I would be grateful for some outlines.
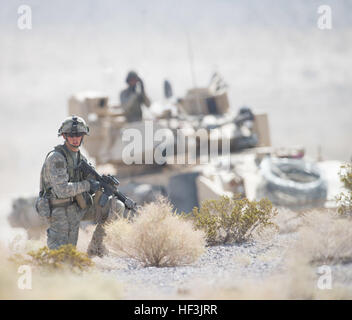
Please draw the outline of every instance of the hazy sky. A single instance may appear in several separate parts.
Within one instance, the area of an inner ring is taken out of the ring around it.
[[[312,0],[201,0],[194,1],[184,0],[134,0],[130,1],[102,0],[78,0],[74,1],[68,0],[53,1],[33,0],[22,1],[14,0],[1,0],[0,23],[8,28],[16,28],[17,9],[19,5],[24,4],[31,6],[33,15],[33,27],[58,26],[68,26],[93,25],[98,26],[103,25],[112,26],[117,28],[136,29],[149,27],[163,31],[175,29],[202,29],[212,27],[225,28],[235,26],[252,25],[280,27],[312,27],[316,26],[317,8],[321,5],[331,5],[335,28],[343,27],[352,25],[352,0],[326,0],[322,1]]]

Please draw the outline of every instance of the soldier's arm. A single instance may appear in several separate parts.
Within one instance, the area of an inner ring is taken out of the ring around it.
[[[139,83],[137,83],[137,85],[139,84],[140,91],[138,95],[139,95],[139,101],[145,105],[145,106],[150,107],[151,103],[151,102],[145,91],[144,83],[142,79],[139,79]]]
[[[62,155],[56,152],[54,152],[47,158],[46,162],[45,173],[46,179],[49,183],[52,188],[53,193],[59,198],[66,198],[73,197],[83,192],[90,190],[90,183],[86,180],[79,182],[69,182],[69,176],[67,170],[67,165],[66,161]]]
[[[148,97],[145,93],[144,91],[142,94],[143,103],[148,107],[150,107],[151,103],[150,99]]]

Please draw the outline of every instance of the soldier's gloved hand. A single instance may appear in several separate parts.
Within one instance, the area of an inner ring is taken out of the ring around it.
[[[135,203],[132,199],[128,198],[127,198],[125,202],[125,204],[126,208],[130,209],[134,208],[135,204]]]
[[[143,80],[139,78],[138,81],[139,85],[140,83],[141,92],[144,93],[144,85]]]
[[[91,179],[88,180],[88,181],[90,184],[90,193],[95,193],[100,187],[100,183],[98,181]]]
[[[139,95],[141,95],[143,93],[142,88],[141,82],[139,80],[136,84],[135,88],[135,92]]]

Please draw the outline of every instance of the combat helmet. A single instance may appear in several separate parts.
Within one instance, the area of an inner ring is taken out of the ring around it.
[[[64,120],[61,126],[58,131],[58,136],[60,136],[65,133],[84,133],[85,135],[89,135],[89,128],[84,120],[80,117],[73,115]]]
[[[128,82],[133,79],[137,79],[139,78],[137,73],[135,71],[131,70],[132,71],[129,71],[127,76],[126,79],[126,83],[130,83]]]

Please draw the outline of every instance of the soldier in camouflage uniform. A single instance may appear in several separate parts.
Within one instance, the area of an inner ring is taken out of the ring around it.
[[[151,103],[148,97],[145,92],[144,87],[143,81],[139,77],[137,73],[133,71],[130,71],[127,76],[126,81],[128,87],[120,93],[120,99],[121,105],[124,110],[126,118],[128,122],[141,121],[142,119],[142,107],[141,109],[142,103],[148,107],[152,104]]]
[[[110,198],[103,208],[98,203],[102,193],[99,189],[99,182],[92,177],[85,177],[82,172],[78,169],[78,165],[81,159],[86,159],[79,151],[84,135],[88,135],[89,129],[84,120],[79,117],[73,116],[66,119],[62,124],[58,132],[59,136],[63,136],[65,143],[57,146],[48,154],[43,166],[41,174],[41,189],[49,193],[51,213],[49,220],[50,226],[47,232],[47,244],[50,249],[56,249],[62,245],[68,244],[77,245],[80,221],[85,220],[93,220],[97,225],[88,248],[88,253],[91,257],[95,255],[102,256],[108,252],[103,243],[103,239],[105,235],[104,228],[104,223],[115,215],[122,215],[124,211],[124,204],[114,197]]]

